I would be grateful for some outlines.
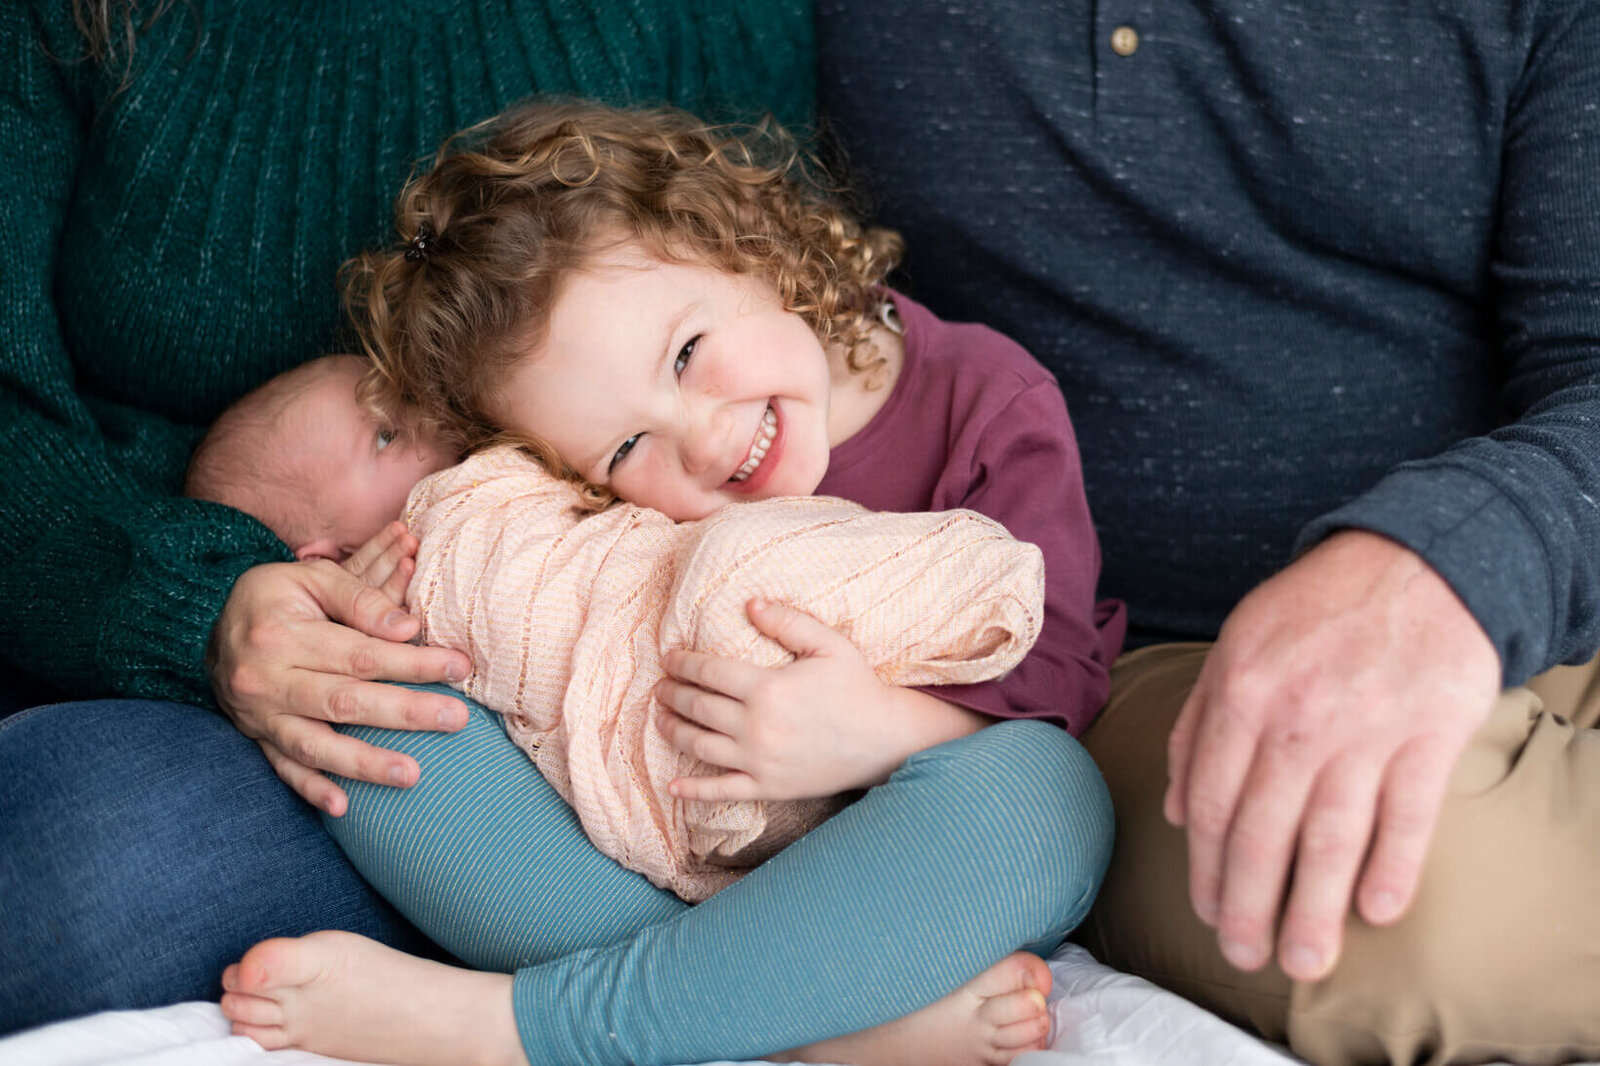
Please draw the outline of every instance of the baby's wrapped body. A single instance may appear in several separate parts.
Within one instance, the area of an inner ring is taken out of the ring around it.
[[[973,683],[1001,676],[1020,661],[1037,637],[1043,616],[1043,561],[1037,548],[1014,540],[999,524],[974,513],[880,514],[832,497],[780,498],[730,506],[699,522],[676,523],[657,512],[620,503],[596,514],[582,510],[575,487],[552,477],[516,448],[498,446],[423,481],[412,493],[405,520],[422,541],[409,596],[428,642],[466,650],[476,666],[463,691],[503,715],[509,733],[576,812],[597,848],[690,902],[707,898],[838,808],[838,800],[716,803],[673,799],[666,788],[674,778],[706,772],[707,766],[674,750],[653,724],[663,653],[675,646],[764,666],[781,666],[793,655],[750,625],[744,607],[754,595],[802,609],[850,638],[884,681],[902,686]]]

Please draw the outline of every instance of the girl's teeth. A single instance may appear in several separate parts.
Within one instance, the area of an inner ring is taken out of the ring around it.
[[[775,412],[769,405],[764,413],[760,430],[747,459],[729,480],[743,481],[752,475],[762,462],[775,436],[777,421]]]

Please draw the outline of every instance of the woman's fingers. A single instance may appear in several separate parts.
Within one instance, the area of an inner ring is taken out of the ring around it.
[[[299,576],[318,613],[330,620],[372,636],[389,641],[404,642],[415,636],[420,624],[417,619],[399,607],[381,590],[356,577],[338,565],[324,560],[315,560],[297,565],[304,568]]]
[[[467,713],[463,702],[444,692],[412,689],[388,683],[361,680],[333,667],[342,662],[337,653],[330,650],[331,659],[321,667],[296,670],[286,676],[286,700],[300,712],[282,717],[303,717],[335,724],[361,725],[396,730],[453,731],[466,723]],[[398,675],[408,672],[404,662],[387,663],[379,676],[401,680],[412,680]],[[388,660],[394,649],[382,646],[370,649],[377,660]],[[368,642],[374,638],[356,638]],[[420,652],[430,649],[406,649]]]
[[[341,788],[324,775],[292,759],[269,740],[261,738],[257,742],[277,776],[308,804],[335,817],[341,817],[349,805],[347,797]]]
[[[414,759],[340,733],[324,722],[297,716],[282,716],[275,720],[266,738],[283,755],[308,771],[330,773],[371,783],[407,788],[416,783],[421,773]],[[307,779],[308,786],[315,794],[325,796],[327,791]],[[285,778],[293,788],[295,782]]]
[[[412,759],[339,734],[328,723],[353,723],[395,729],[453,730],[465,724],[466,708],[452,696],[379,683],[386,680],[419,683],[463,680],[471,670],[467,656],[449,649],[416,647],[396,641],[415,631],[416,621],[395,608],[383,593],[326,560],[289,564],[270,564],[252,568],[237,581],[214,632],[209,661],[219,703],[244,734],[273,746],[268,756],[276,771],[296,792],[325,810],[342,809],[343,792],[321,774],[331,773],[381,784],[411,784],[418,778]]]

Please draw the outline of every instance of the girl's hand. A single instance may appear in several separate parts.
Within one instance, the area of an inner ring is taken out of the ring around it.
[[[213,633],[207,660],[218,702],[243,734],[258,742],[278,775],[306,801],[336,817],[345,811],[347,796],[324,772],[375,783],[409,787],[421,774],[415,760],[337,733],[329,723],[356,723],[395,729],[456,730],[466,723],[466,707],[453,697],[378,683],[382,681],[428,682],[461,680],[471,672],[470,660],[459,651],[405,644],[417,632],[418,620],[395,606],[389,595],[327,559],[258,565],[237,580]],[[368,560],[379,566],[387,548]]]
[[[396,606],[403,606],[410,579],[415,570],[415,557],[420,543],[406,528],[403,522],[396,521],[389,524],[340,565],[349,573],[381,592]]]
[[[911,753],[977,729],[984,717],[917,692],[882,683],[856,647],[838,632],[797,609],[752,599],[746,608],[753,625],[796,655],[794,662],[772,669],[680,650],[669,652],[663,662],[670,676],[657,687],[664,708],[657,725],[676,749],[729,772],[718,775],[680,778],[669,786],[674,797],[699,800],[783,800],[821,797],[882,783]]]

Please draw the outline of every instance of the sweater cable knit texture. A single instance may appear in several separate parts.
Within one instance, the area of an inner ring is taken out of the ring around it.
[[[291,557],[266,529],[237,511],[177,497],[190,450],[207,422],[255,383],[339,345],[336,268],[351,253],[387,238],[390,203],[406,177],[449,134],[536,92],[588,94],[617,102],[671,102],[718,118],[750,117],[768,108],[791,124],[807,119],[812,95],[809,10],[797,3],[608,2],[484,5],[468,1],[263,4],[218,0],[176,5],[138,40],[129,88],[115,94],[119,75],[86,63],[67,0],[33,0],[0,10],[0,135],[7,258],[0,280],[0,523],[0,644],[11,668],[74,695],[114,694],[211,700],[203,659],[207,639],[234,582],[246,568]]]

